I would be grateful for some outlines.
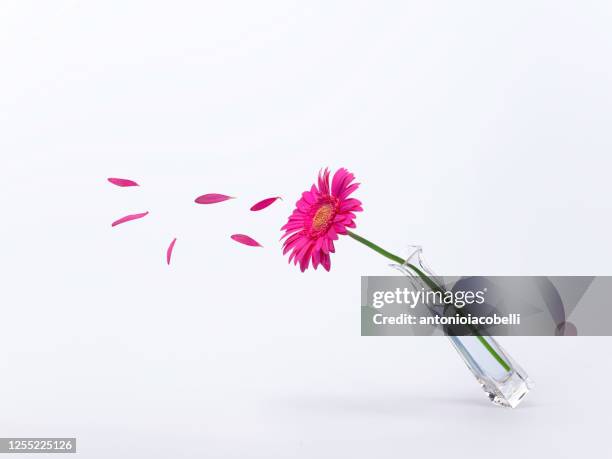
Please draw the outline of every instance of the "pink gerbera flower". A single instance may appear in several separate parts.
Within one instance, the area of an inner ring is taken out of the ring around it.
[[[289,262],[300,263],[300,268],[302,272],[307,269],[311,261],[315,270],[321,264],[328,272],[331,266],[330,253],[335,252],[333,241],[338,239],[339,234],[345,235],[349,233],[347,228],[355,228],[355,212],[362,211],[361,202],[348,196],[358,188],[359,183],[352,183],[355,176],[346,169],[342,168],[335,172],[330,188],[329,178],[330,174],[327,168],[319,174],[318,183],[313,185],[310,190],[303,193],[288,221],[281,229],[286,231],[281,239],[286,238],[283,245],[283,255],[290,251]]]

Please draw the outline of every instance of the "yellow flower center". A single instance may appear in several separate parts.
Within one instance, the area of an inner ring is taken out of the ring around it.
[[[334,215],[334,209],[333,205],[328,203],[329,204],[325,204],[318,208],[313,217],[312,224],[312,230],[319,231],[329,226]]]

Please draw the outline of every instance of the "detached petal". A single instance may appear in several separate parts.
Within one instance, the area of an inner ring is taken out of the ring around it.
[[[128,179],[116,178],[108,178],[107,180],[111,183],[115,185],[120,187],[124,187],[139,186],[139,184],[134,181]]]
[[[240,234],[235,234],[230,237],[235,241],[248,246],[257,247],[263,247],[259,243],[250,237],[246,235]]]
[[[171,242],[167,249],[166,257],[167,261],[167,264],[170,265],[172,253],[177,239],[175,237]]]
[[[270,197],[272,198],[267,198],[254,204],[250,209],[252,211],[257,211],[262,210],[266,208],[275,202],[277,200],[282,198],[279,197]]]
[[[134,220],[142,218],[148,215],[149,214],[148,210],[147,212],[140,213],[128,215],[121,218],[117,220],[112,223],[112,227],[114,227],[120,224]]]
[[[229,196],[221,194],[211,193],[213,194],[205,194],[200,196],[194,201],[199,204],[210,204],[222,202],[230,199],[234,199],[234,197]]]

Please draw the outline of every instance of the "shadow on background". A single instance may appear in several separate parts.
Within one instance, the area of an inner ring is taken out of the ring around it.
[[[446,395],[437,396],[427,395],[422,396],[405,394],[398,396],[392,394],[386,395],[368,395],[364,396],[359,394],[350,395],[342,394],[307,394],[281,397],[274,400],[270,403],[284,410],[310,412],[318,412],[323,415],[337,414],[395,416],[421,416],[428,412],[438,412],[444,409],[454,409],[458,407],[464,410],[487,410],[512,412],[530,410],[538,406],[528,399],[517,409],[512,409],[494,406],[485,395],[476,393],[473,397],[458,396],[454,397]]]

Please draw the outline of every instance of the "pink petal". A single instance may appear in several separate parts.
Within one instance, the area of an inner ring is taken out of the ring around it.
[[[116,178],[108,178],[107,180],[111,183],[115,185],[120,187],[124,187],[139,186],[139,184],[134,181],[128,179]]]
[[[250,237],[246,235],[240,234],[235,234],[230,237],[235,241],[248,246],[257,247],[262,247],[259,243]]]
[[[142,218],[149,214],[148,210],[147,212],[140,213],[128,215],[121,218],[117,220],[112,223],[112,227],[113,227],[126,222]]]
[[[169,266],[171,259],[172,253],[177,239],[175,238],[174,238],[168,247],[166,255],[167,263]]]
[[[250,209],[252,211],[257,211],[265,209],[277,200],[283,198],[277,197],[270,197],[272,198],[267,198],[253,205]]]
[[[210,204],[222,202],[230,199],[234,199],[233,197],[221,194],[211,193],[213,194],[208,194],[202,195],[196,198],[195,202],[199,204]]]
[[[328,195],[330,194],[329,185],[329,177],[330,173],[327,167],[324,171],[320,171],[318,179],[318,188],[320,193],[323,194]]]
[[[321,263],[323,266],[325,270],[329,272],[331,267],[331,260],[329,254],[323,253],[321,255]]]
[[[362,202],[354,198],[349,198],[343,200],[340,205],[340,211],[344,212],[349,211],[360,211]]]

